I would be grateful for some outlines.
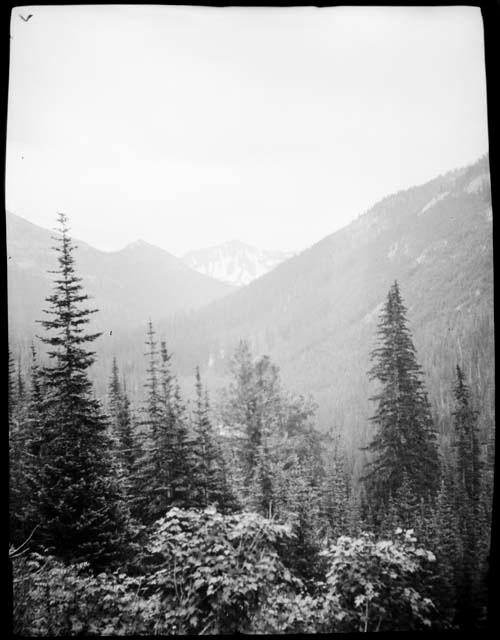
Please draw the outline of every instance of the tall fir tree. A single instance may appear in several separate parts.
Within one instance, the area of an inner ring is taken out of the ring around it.
[[[58,556],[68,561],[85,560],[96,568],[101,568],[121,557],[128,534],[128,518],[116,465],[112,457],[107,428],[107,420],[93,394],[87,371],[94,361],[94,353],[85,347],[101,334],[84,332],[90,316],[95,311],[81,306],[89,297],[82,291],[81,278],[76,276],[73,252],[75,248],[68,234],[67,217],[59,213],[59,235],[55,249],[58,255],[58,269],[50,273],[55,274],[53,294],[46,299],[49,305],[45,312],[52,318],[40,321],[49,336],[40,339],[49,346],[48,355],[54,366],[44,368],[43,430],[40,449],[37,488],[38,515],[41,520],[37,539]]]
[[[130,402],[126,392],[125,383],[120,382],[118,366],[114,357],[108,393],[109,403],[109,412],[111,420],[112,434],[118,460],[121,466],[123,481],[127,496],[127,500],[131,505],[134,495],[134,476],[138,454],[138,446],[135,439],[133,419],[130,408]]]
[[[175,506],[189,508],[195,505],[193,481],[193,460],[192,441],[189,436],[186,407],[182,398],[179,384],[176,378],[173,387],[173,396],[170,402],[170,411],[168,415],[169,429],[173,436],[173,446],[171,464],[172,502]]]
[[[136,514],[146,524],[153,522],[164,515],[170,506],[190,507],[191,503],[192,468],[185,411],[177,381],[171,370],[171,356],[168,352],[165,342],[161,342],[159,350],[151,320],[148,326],[147,340],[148,374],[145,387],[148,392],[144,412],[145,417],[142,423],[147,430],[147,443],[142,457],[138,464],[137,483]]]
[[[421,508],[419,496],[415,494],[406,471],[404,471],[402,481],[396,490],[390,494],[389,499],[379,524],[379,532],[384,535],[391,537],[397,527],[416,530],[416,534],[420,537],[421,532],[417,526],[419,522],[421,513]]]
[[[32,359],[29,388],[23,381],[16,394],[16,402],[9,420],[10,444],[10,462],[9,467],[10,489],[10,527],[11,539],[16,545],[28,538],[38,524],[36,495],[40,442],[43,425],[40,409],[43,400],[41,374],[37,363],[35,347],[31,345]]]
[[[145,431],[142,455],[138,461],[135,480],[136,490],[133,513],[141,521],[148,524],[163,516],[171,500],[170,490],[169,461],[170,456],[162,455],[160,439],[163,415],[160,387],[160,369],[158,343],[156,339],[156,334],[151,320],[149,320],[146,339],[147,376],[144,386],[147,392],[143,414],[140,424]]]
[[[371,420],[378,430],[366,449],[372,453],[373,457],[363,478],[372,509],[377,516],[383,506],[402,484],[405,472],[414,495],[425,499],[435,494],[439,485],[440,465],[433,422],[428,397],[423,384],[421,367],[417,364],[415,347],[407,323],[406,312],[396,281],[389,291],[386,303],[381,314],[378,329],[379,344],[371,354],[373,366],[369,372],[370,379],[379,381],[380,391],[370,399],[377,403],[377,408]]]
[[[122,389],[121,402],[118,417],[118,432],[119,436],[120,452],[123,464],[130,479],[135,471],[137,461],[139,448],[135,435],[135,420],[131,408],[125,381],[122,381]]]
[[[227,490],[224,465],[217,443],[209,413],[210,409],[209,404],[208,393],[203,391],[199,367],[197,367],[195,377],[195,404],[192,423],[193,433],[192,453],[193,457],[193,498],[198,506],[203,508],[215,502],[220,510],[224,510],[228,498],[226,494]]]
[[[26,479],[28,458],[27,454],[28,440],[28,431],[22,404],[19,400],[16,385],[16,372],[13,358],[9,349],[8,372],[8,419],[9,441],[9,533],[10,543],[16,546],[23,542],[26,537],[26,529],[25,525],[26,515],[26,501],[28,494]]]
[[[22,372],[21,358],[18,359],[17,378],[17,401],[20,405],[24,402],[26,393],[26,388],[25,383]]]
[[[108,391],[108,413],[116,429],[122,398],[122,393],[116,356],[113,359],[111,375]]]
[[[335,439],[330,445],[327,450],[328,455],[325,466],[325,472],[321,482],[322,509],[322,513],[328,525],[328,534],[331,539],[335,540],[341,535],[346,535],[349,527],[349,516],[350,496],[349,483],[346,468],[345,457],[341,451],[338,439]]]
[[[455,439],[457,480],[459,484],[459,490],[463,495],[465,500],[471,505],[477,518],[479,508],[481,489],[481,471],[482,467],[478,428],[478,413],[472,405],[470,389],[466,382],[461,367],[456,365],[456,380],[454,391],[456,408],[453,414],[454,420],[454,431]]]
[[[44,380],[43,371],[39,365],[35,346],[31,344],[31,359],[30,386],[27,403],[26,428],[25,452],[27,456],[26,475],[26,483],[28,494],[25,499],[26,523],[31,532],[39,524],[37,520],[38,506],[36,499],[38,482],[38,475],[40,467],[40,453],[44,428],[44,414],[42,409],[44,398]]]
[[[449,624],[455,624],[457,613],[457,590],[461,580],[463,553],[463,542],[460,530],[458,508],[457,489],[455,481],[455,474],[452,466],[444,463],[441,479],[441,484],[436,499],[432,523],[431,537],[432,542],[426,547],[435,552],[439,579],[435,587],[434,601]]]
[[[8,419],[10,420],[13,414],[16,402],[15,379],[15,370],[14,359],[9,348],[8,353]]]
[[[481,472],[482,466],[478,430],[478,413],[472,405],[471,394],[463,373],[461,367],[457,365],[454,392],[455,399],[454,426],[455,469],[457,492],[457,511],[459,519],[459,526],[463,547],[460,577],[458,583],[457,620],[461,629],[472,629],[477,626],[481,608],[480,599],[481,571],[485,560],[481,557],[480,540],[488,535],[482,515],[481,490]]]
[[[235,470],[230,468],[230,444],[223,435],[217,434],[215,438],[215,444],[217,456],[218,472],[217,493],[218,491],[218,508],[222,513],[227,514],[233,513],[240,510],[241,506],[237,498],[237,491],[235,491],[233,474]]]
[[[33,408],[40,408],[43,402],[44,390],[43,370],[39,367],[37,352],[35,347],[32,343],[31,348],[31,360],[30,383],[30,400]]]
[[[324,520],[321,516],[322,506],[321,488],[318,484],[312,460],[301,460],[296,456],[294,463],[289,466],[286,471],[286,488],[279,508],[278,515],[292,526],[293,536],[279,547],[284,563],[305,582],[306,587],[314,592],[316,583],[325,579],[325,563],[320,555],[323,539],[328,533]]]

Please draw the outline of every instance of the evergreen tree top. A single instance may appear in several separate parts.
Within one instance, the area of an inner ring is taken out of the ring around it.
[[[365,449],[374,453],[374,459],[368,463],[368,471],[362,479],[369,482],[371,495],[379,505],[386,502],[406,482],[410,482],[415,493],[423,497],[434,492],[437,488],[439,480],[439,458],[436,443],[436,435],[427,394],[422,379],[422,371],[416,359],[416,352],[406,318],[406,311],[397,281],[389,289],[386,302],[381,313],[377,331],[378,344],[371,354],[373,365],[368,373],[370,380],[376,380],[381,384],[378,393],[370,399],[377,402],[377,409],[370,419],[378,428],[370,443]]]
[[[454,392],[455,398],[459,406],[458,411],[465,408],[470,408],[471,412],[472,410],[470,396],[470,391],[469,387],[466,382],[464,374],[460,366],[457,363],[456,368],[456,380],[454,388]],[[456,412],[453,414],[456,415]]]
[[[93,364],[95,353],[84,346],[99,337],[101,333],[85,333],[85,325],[89,323],[91,315],[98,310],[82,307],[82,303],[88,299],[88,295],[82,292],[81,279],[76,276],[73,252],[75,248],[68,234],[67,217],[61,212],[58,217],[59,223],[59,236],[54,238],[59,244],[55,248],[58,253],[58,269],[51,272],[55,274],[53,294],[45,299],[50,305],[43,311],[54,318],[38,321],[46,330],[53,333],[48,337],[38,337],[42,342],[52,347],[47,356],[55,361],[55,365],[44,369],[44,374],[51,390],[57,390],[59,395],[66,395],[75,398],[90,391],[91,384],[87,377],[87,369]]]

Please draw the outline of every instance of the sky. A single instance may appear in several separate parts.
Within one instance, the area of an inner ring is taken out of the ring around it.
[[[73,236],[105,251],[117,250],[140,238],[175,254],[235,239],[266,249],[302,250],[347,224],[386,195],[425,182],[446,171],[472,163],[488,151],[483,29],[480,9],[472,7],[203,8],[199,7],[120,5],[15,7],[12,12],[6,163],[6,209],[44,227],[53,228],[59,211],[67,213]]]

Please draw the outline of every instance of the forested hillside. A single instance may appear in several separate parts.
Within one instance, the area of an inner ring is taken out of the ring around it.
[[[10,558],[13,582],[13,631],[21,635],[156,635],[242,633],[297,633],[423,630],[473,630],[486,628],[490,601],[489,557],[494,461],[493,424],[485,447],[479,425],[490,418],[469,380],[469,354],[463,349],[456,358],[448,391],[452,399],[447,416],[451,446],[443,446],[444,438],[429,401],[429,391],[409,323],[410,311],[397,278],[390,284],[376,314],[365,374],[376,389],[369,398],[371,427],[359,476],[351,468],[352,444],[338,428],[319,430],[313,403],[287,388],[270,356],[257,354],[242,340],[230,356],[228,383],[221,392],[216,412],[199,368],[195,368],[194,400],[188,408],[174,368],[169,344],[150,320],[143,341],[142,406],[132,407],[118,352],[109,371],[104,410],[89,376],[101,334],[90,329],[90,319],[96,312],[81,282],[65,215],[60,213],[52,291],[41,310],[40,339],[48,354],[42,359],[33,345],[28,369],[11,353],[9,357],[8,413],[10,466],[9,502]]]
[[[429,389],[431,404],[442,436],[441,447],[448,447],[451,424],[448,417],[453,400],[450,390],[457,358],[464,361],[465,371],[482,408],[480,420],[481,438],[485,442],[494,419],[494,362],[492,212],[488,160],[486,156],[472,166],[453,171],[430,182],[387,197],[347,227],[335,233],[240,290],[197,311],[155,321],[159,332],[167,339],[182,386],[187,394],[194,384],[193,371],[198,364],[212,393],[227,381],[229,360],[240,339],[248,340],[254,354],[268,354],[279,367],[285,384],[299,394],[312,394],[318,405],[317,420],[320,429],[339,428],[358,469],[362,459],[357,450],[370,436],[369,420],[371,387],[366,375],[370,347],[379,311],[389,285],[397,277],[408,302],[408,316]],[[100,346],[102,356],[94,369],[98,391],[103,394],[113,355],[119,353],[133,401],[142,399],[143,343],[147,319],[135,333],[108,339]]]

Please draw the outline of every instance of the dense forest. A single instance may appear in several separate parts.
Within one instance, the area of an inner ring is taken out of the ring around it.
[[[486,627],[494,454],[493,425],[485,443],[478,426],[485,417],[469,376],[468,352],[459,353],[453,369],[453,404],[448,414],[452,437],[444,444],[429,398],[410,327],[411,321],[398,281],[388,282],[388,294],[379,311],[367,378],[377,391],[371,396],[371,440],[361,453],[362,474],[355,474],[349,461],[352,455],[334,424],[329,431],[317,429],[314,403],[285,389],[278,368],[268,356],[253,353],[248,343],[242,340],[230,359],[230,382],[214,403],[198,369],[194,369],[194,403],[184,401],[169,346],[150,319],[144,341],[144,401],[140,409],[131,404],[118,352],[111,367],[106,401],[98,401],[88,372],[97,357],[91,346],[100,337],[87,326],[93,313],[80,278],[65,215],[60,213],[52,296],[47,297],[38,340],[47,348],[43,360],[33,344],[29,371],[19,363],[16,353],[9,353],[10,544],[13,584],[13,631],[23,635],[146,635],[248,633],[296,633],[403,630],[472,630]]]

